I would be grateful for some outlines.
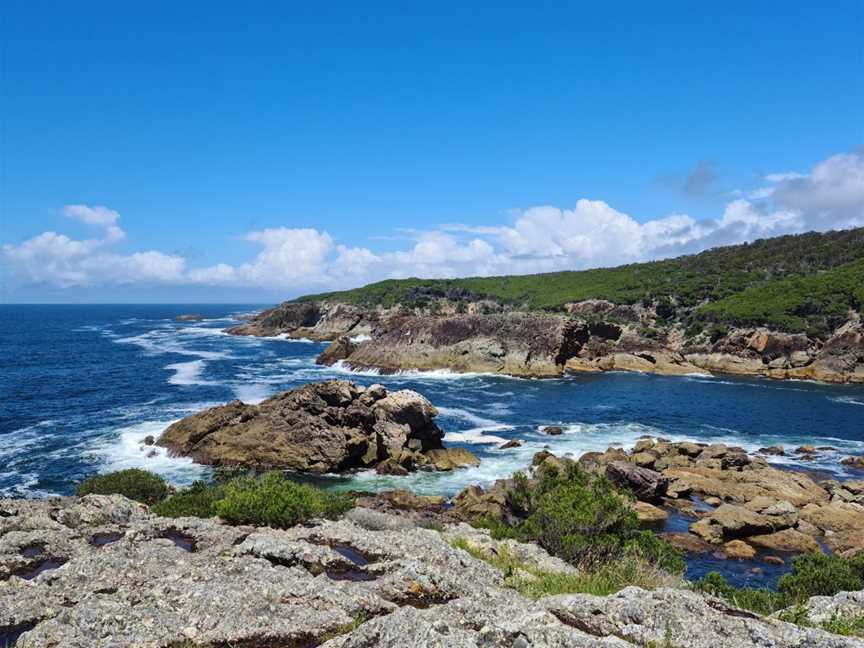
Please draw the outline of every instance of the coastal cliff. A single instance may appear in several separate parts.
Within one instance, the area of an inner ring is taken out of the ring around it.
[[[303,297],[264,311],[227,332],[240,335],[279,336],[335,342],[319,359],[324,364],[343,361],[347,366],[392,372],[407,369],[498,373],[515,376],[550,377],[570,372],[621,370],[666,374],[717,373],[855,383],[864,382],[864,326],[860,315],[864,298],[864,227],[854,230],[783,237],[712,250],[692,256],[607,269],[522,276],[435,280],[389,280],[353,290]]]

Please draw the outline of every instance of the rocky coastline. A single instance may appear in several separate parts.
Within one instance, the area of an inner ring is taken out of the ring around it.
[[[662,532],[662,536],[681,550],[692,553],[711,553],[722,559],[754,559],[783,564],[782,555],[827,551],[849,557],[864,553],[864,479],[839,480],[823,478],[797,470],[782,469],[770,464],[768,458],[784,450],[778,447],[768,448],[754,455],[726,445],[685,442],[674,443],[663,439],[645,437],[629,450],[611,448],[602,453],[587,453],[578,458],[558,457],[546,451],[536,454],[529,472],[533,474],[548,466],[561,467],[572,462],[593,473],[602,474],[635,496],[633,507],[641,522],[660,527],[673,514],[689,519],[687,532]],[[470,486],[454,498],[452,512],[466,521],[486,516],[504,520],[518,514],[512,503],[513,479],[501,479],[488,489]]]
[[[421,308],[401,306],[365,308],[336,301],[290,301],[256,315],[227,332],[237,335],[276,336],[332,342],[319,358],[321,364],[341,363],[356,369],[376,369],[385,373],[406,370],[447,370],[455,372],[480,372],[522,377],[559,377],[569,373],[632,371],[665,375],[723,374],[842,383],[864,383],[864,326],[858,313],[850,310],[847,320],[823,340],[800,333],[793,334],[761,328],[734,328],[721,332],[702,330],[694,333],[664,319],[657,305],[622,305],[602,300],[590,300],[569,304],[565,313],[522,312],[491,300],[465,302],[442,299]]]

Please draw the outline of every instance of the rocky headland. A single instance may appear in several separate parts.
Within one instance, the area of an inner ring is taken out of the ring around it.
[[[864,293],[864,228],[778,237],[666,260],[615,267],[519,276],[387,280],[350,290],[302,297],[265,310],[228,332],[241,335],[277,336],[336,342],[319,358],[322,363],[344,362],[349,366],[387,371],[445,369],[460,372],[487,372],[534,377],[560,376],[566,372],[633,371],[664,374],[715,373],[846,383],[864,383],[864,328],[861,321]]]
[[[411,518],[357,507],[339,521],[318,521],[285,530],[227,525],[215,518],[157,518],[144,506],[116,494],[38,500],[0,500],[0,641],[17,648],[106,648],[120,646],[163,648],[230,646],[244,648],[324,646],[328,648],[428,646],[509,648],[575,647],[688,646],[694,648],[854,648],[864,645],[862,640],[755,614],[672,582],[651,591],[631,586],[608,596],[565,594],[527,598],[506,584],[514,577],[473,556],[475,549],[518,556],[523,566],[566,576],[575,569],[532,544],[492,540],[487,531],[453,523],[435,529],[419,527]],[[816,620],[864,613],[862,591],[810,598],[803,607]]]
[[[565,313],[524,312],[502,303],[488,300],[461,302],[443,297],[421,307],[396,306],[365,308],[332,300],[288,302],[252,317],[248,322],[227,331],[236,335],[281,336],[333,342],[318,358],[323,365],[341,362],[355,369],[375,368],[385,372],[446,369],[456,372],[485,372],[524,377],[557,377],[569,372],[635,371],[667,375],[698,374],[732,374],[783,379],[804,379],[840,383],[864,383],[864,329],[859,312],[849,311],[847,320],[824,339],[760,327],[734,327],[721,331],[687,331],[682,324],[666,320],[658,304],[621,304],[595,299],[566,304]]]
[[[235,401],[200,412],[175,423],[166,429],[156,442],[175,456],[187,456],[199,463],[217,466],[240,466],[257,469],[277,468],[316,473],[342,472],[353,469],[370,468],[389,474],[405,474],[414,469],[445,470],[479,463],[476,457],[463,447],[445,448],[442,443],[444,433],[434,422],[438,410],[424,397],[411,390],[388,391],[383,385],[359,386],[347,381],[335,380],[309,384],[274,396],[256,405]]]

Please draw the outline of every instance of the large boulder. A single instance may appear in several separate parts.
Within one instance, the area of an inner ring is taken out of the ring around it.
[[[188,456],[200,463],[219,466],[236,465],[259,468],[272,467],[320,473],[341,471],[384,464],[392,475],[418,466],[435,469],[438,462],[426,453],[441,450],[443,433],[433,421],[438,412],[426,398],[411,390],[388,392],[381,384],[364,388],[347,381],[335,380],[310,384],[275,396],[257,405],[250,405],[237,401],[209,409],[175,423],[165,430],[157,443],[176,455]],[[472,463],[466,457],[467,451],[459,451],[444,469]]]
[[[605,470],[606,476],[614,483],[631,491],[638,500],[646,502],[656,502],[661,501],[666,492],[668,485],[668,480],[659,473],[650,469],[641,467],[627,461],[614,461],[607,464]]]

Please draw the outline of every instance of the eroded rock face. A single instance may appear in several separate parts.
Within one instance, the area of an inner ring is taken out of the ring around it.
[[[236,401],[206,410],[177,422],[164,431],[157,443],[177,455],[189,456],[199,463],[214,465],[238,465],[254,467],[274,467],[320,473],[387,464],[410,470],[417,468],[436,469],[440,456],[452,456],[442,446],[443,431],[433,422],[438,410],[420,394],[409,390],[389,392],[380,384],[364,388],[347,381],[335,380],[310,384],[275,396],[257,405],[249,405]],[[461,463],[453,459],[447,469],[477,461],[467,450],[458,449]]]
[[[265,310],[249,318],[245,323],[227,330],[230,334],[263,337],[282,335],[294,338],[306,338],[320,341],[333,340],[349,333],[353,335],[368,334],[378,314],[349,304],[326,302],[303,301],[301,302],[285,302],[273,308]]]
[[[383,321],[374,329],[371,340],[361,344],[344,360],[354,367],[375,367],[387,372],[410,368],[422,370],[448,369],[459,372],[493,372],[524,376],[557,376],[562,374],[565,361],[577,352],[590,336],[588,328],[559,316],[531,313],[509,313],[503,314],[473,315],[469,314],[440,317],[396,316]]]
[[[425,295],[435,307],[394,305],[365,308],[332,300],[287,302],[258,314],[227,332],[238,335],[303,337],[321,341],[338,341],[318,357],[323,365],[343,360],[356,367],[377,368],[383,371],[447,369],[458,372],[495,372],[518,376],[553,377],[569,372],[594,372],[620,370],[672,375],[715,373],[755,375],[778,379],[792,378],[834,382],[864,382],[864,325],[856,312],[825,341],[763,328],[735,328],[719,339],[710,339],[706,332],[690,338],[680,322],[670,325],[660,304],[615,304],[601,299],[568,304],[564,315],[519,311],[515,306],[466,294],[445,295]]]

